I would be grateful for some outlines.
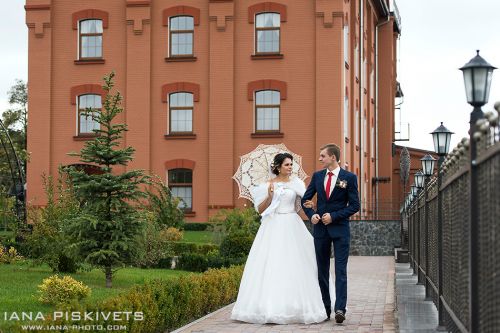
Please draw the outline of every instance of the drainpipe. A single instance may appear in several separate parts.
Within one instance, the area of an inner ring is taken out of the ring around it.
[[[362,216],[363,206],[367,204],[364,200],[364,173],[363,138],[363,128],[362,115],[364,111],[364,106],[363,99],[364,101],[363,82],[363,60],[364,54],[363,50],[364,38],[364,0],[359,0],[360,16],[359,46],[359,50],[360,54],[358,61],[359,75],[359,101],[360,111],[358,117],[359,117],[358,121],[360,129],[359,136],[360,136],[359,141],[360,151],[359,149],[360,165],[360,182],[359,191],[361,198],[360,202],[361,202],[360,212]]]
[[[379,66],[378,62],[379,48],[379,39],[378,35],[380,27],[389,23],[390,21],[390,13],[385,21],[381,22],[376,25],[375,36],[375,176],[378,180],[379,174],[379,148],[378,143],[379,139],[378,134],[379,134],[378,127],[378,122],[379,100],[378,96],[379,86]],[[374,183],[376,184],[376,197],[375,201],[376,207],[376,214],[378,217],[379,201],[379,188],[378,183]]]

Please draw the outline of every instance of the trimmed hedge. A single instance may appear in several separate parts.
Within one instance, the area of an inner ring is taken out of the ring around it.
[[[214,244],[203,244],[188,242],[171,242],[170,245],[174,255],[179,256],[188,253],[207,254],[212,251],[219,249],[219,246]]]
[[[210,225],[210,223],[203,223],[187,222],[183,225],[183,229],[186,231],[205,231]]]
[[[197,272],[203,272],[210,268],[217,268],[228,267],[232,265],[240,265],[245,263],[247,257],[226,257],[218,255],[212,255],[210,254],[206,255],[194,253],[187,253],[180,256],[178,260],[176,268],[182,270]]]
[[[128,329],[115,332],[147,333],[171,331],[235,301],[243,271],[243,266],[234,266],[226,269],[211,269],[202,274],[184,276],[171,280],[153,280],[139,286],[135,286],[125,293],[108,299],[95,305],[82,306],[74,302],[65,309],[57,309],[61,311],[74,311],[99,313],[118,312],[142,312],[144,320],[140,321],[134,320],[134,314],[130,315],[128,321],[122,316],[122,321],[113,321],[112,316],[106,321],[101,315],[97,320],[89,321],[80,321],[72,322],[63,318],[53,322],[42,324],[59,325],[104,325],[126,325]]]

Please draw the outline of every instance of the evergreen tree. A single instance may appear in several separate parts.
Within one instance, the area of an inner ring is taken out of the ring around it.
[[[81,162],[100,166],[102,174],[90,174],[70,167],[68,171],[76,196],[81,203],[83,214],[71,220],[69,224],[69,234],[75,238],[75,246],[89,264],[104,269],[106,280],[106,287],[111,289],[113,274],[115,270],[131,262],[135,256],[137,237],[141,232],[142,225],[133,205],[147,194],[139,189],[141,185],[149,183],[149,177],[141,170],[126,171],[119,173],[116,166],[126,166],[133,158],[134,148],[130,147],[120,148],[120,141],[127,128],[126,124],[117,124],[113,123],[114,118],[123,111],[121,104],[122,97],[119,92],[110,94],[114,84],[113,79],[116,74],[112,73],[104,77],[104,89],[106,93],[101,113],[91,109],[85,110],[85,115],[91,117],[100,124],[100,128],[93,131],[97,134],[93,140],[87,141],[79,153],[70,153],[70,155],[79,157]]]

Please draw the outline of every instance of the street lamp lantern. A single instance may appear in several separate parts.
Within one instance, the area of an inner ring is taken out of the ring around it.
[[[489,64],[489,63],[479,55],[479,50],[477,50],[477,55],[461,68],[460,69],[463,73],[466,93],[467,101],[470,104],[475,107],[480,107],[484,105],[488,102],[490,89],[493,70],[497,68]]]
[[[422,167],[424,176],[430,176],[433,174],[434,166],[436,159],[430,155],[428,154],[427,154],[422,158],[421,159]]]
[[[422,189],[424,186],[424,177],[425,177],[422,171],[420,169],[415,175],[414,177],[416,186],[418,189]]]
[[[411,186],[411,193],[414,199],[415,198],[416,198],[418,193],[418,189],[416,185],[414,184],[412,185]]]
[[[432,132],[431,132],[433,139],[435,152],[440,156],[444,156],[448,153],[450,144],[451,136],[454,133],[447,129],[443,124],[441,121],[441,125]]]

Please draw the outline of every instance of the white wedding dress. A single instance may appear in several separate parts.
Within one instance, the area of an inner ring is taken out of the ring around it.
[[[232,311],[231,319],[260,324],[267,323],[285,324],[294,323],[303,323],[307,324],[320,322],[326,319],[326,313],[319,286],[317,274],[317,266],[313,238],[296,211],[297,201],[305,193],[305,186],[302,180],[293,177],[288,183],[274,183],[274,193],[272,203],[262,214],[262,221],[250,251],[243,274],[237,299]],[[264,183],[252,190],[255,206],[259,206],[267,196],[269,183]],[[333,284],[330,277],[330,289]]]

